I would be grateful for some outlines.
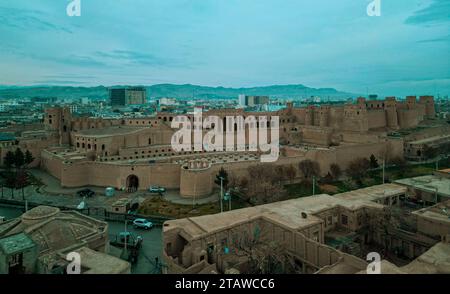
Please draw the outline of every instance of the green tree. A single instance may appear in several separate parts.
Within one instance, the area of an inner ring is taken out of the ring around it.
[[[25,156],[21,149],[19,148],[17,148],[14,154],[14,164],[16,168],[22,168],[25,163]]]
[[[12,151],[8,151],[5,156],[3,160],[4,162],[4,164],[7,169],[11,169],[11,168],[15,163],[15,156],[13,152]]]
[[[35,159],[32,154],[29,150],[26,150],[25,154],[25,158],[24,160],[26,165],[28,165],[32,163]]]
[[[228,174],[223,167],[218,171],[220,172],[216,175],[215,184],[219,186],[220,187],[222,183],[224,189],[227,189],[229,181]]]
[[[374,155],[372,154],[370,157],[370,168],[374,169],[379,167],[378,161]]]

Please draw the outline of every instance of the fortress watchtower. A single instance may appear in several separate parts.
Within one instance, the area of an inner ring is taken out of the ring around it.
[[[394,97],[387,97],[385,100],[384,104],[384,108],[386,112],[386,123],[388,128],[393,129],[399,129],[398,119],[397,110],[397,105],[396,98]]]
[[[348,104],[344,106],[344,111],[343,128],[345,131],[368,132],[368,116],[366,107],[364,102],[364,104]]]
[[[425,115],[427,118],[431,118],[435,117],[436,114],[435,109],[434,97],[432,96],[420,96],[419,101],[419,103],[425,106]]]

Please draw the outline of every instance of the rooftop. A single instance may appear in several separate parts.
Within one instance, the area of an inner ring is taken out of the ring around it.
[[[9,133],[0,133],[0,142],[3,141],[12,141],[16,140],[16,137],[13,135]]]
[[[320,212],[340,206],[353,210],[357,209],[364,206],[382,207],[373,201],[384,197],[405,193],[406,188],[395,184],[385,184],[332,196],[325,194],[299,198],[246,208],[226,212],[218,214],[210,215],[167,221],[164,228],[165,231],[175,228],[181,228],[193,238],[201,237],[201,235],[218,231],[261,218],[268,219],[291,229],[298,230],[323,221],[314,215]],[[306,218],[302,216],[302,212],[306,214]]]
[[[395,181],[395,183],[406,186],[414,187],[416,189],[421,190],[426,192],[437,193],[442,196],[450,197],[450,179],[448,178],[438,176],[434,175],[428,175],[424,176],[419,176],[419,177],[403,179]]]
[[[81,265],[84,270],[82,273],[85,274],[115,274],[130,273],[130,264],[127,262],[121,259],[101,252],[95,251],[87,247],[83,247],[75,251],[80,254]]]
[[[23,233],[19,233],[19,234],[14,235],[1,239],[0,240],[0,249],[4,254],[9,255],[14,253],[23,251],[27,249],[32,248],[36,246],[32,239],[27,236],[27,235]]]
[[[88,129],[79,131],[77,135],[75,136],[92,137],[107,137],[120,135],[124,135],[138,132],[143,130],[144,128],[137,127],[121,126],[114,126],[110,127],[95,129]]]
[[[442,139],[444,139],[449,138],[450,140],[450,135],[442,135],[438,136],[435,136],[427,138],[414,141],[409,142],[409,144],[423,144],[430,143],[437,140]]]
[[[439,203],[433,206],[424,208],[413,212],[413,214],[419,215],[422,217],[433,219],[442,222],[450,223],[450,200],[447,200],[449,201]]]

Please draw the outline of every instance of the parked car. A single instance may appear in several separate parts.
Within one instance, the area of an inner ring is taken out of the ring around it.
[[[167,191],[166,190],[166,189],[162,187],[156,186],[152,186],[149,188],[149,192],[152,193],[156,193],[161,194]]]
[[[133,224],[135,228],[142,228],[147,230],[152,228],[153,227],[153,223],[145,219],[140,218],[133,220]]]
[[[92,190],[87,188],[82,190],[77,191],[77,195],[80,197],[84,197],[89,198],[94,196],[95,194],[96,193]]]

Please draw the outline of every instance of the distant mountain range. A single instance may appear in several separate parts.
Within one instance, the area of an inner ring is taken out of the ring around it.
[[[237,98],[239,94],[252,95],[266,95],[274,98],[299,99],[314,96],[335,100],[357,96],[354,94],[342,92],[332,88],[310,88],[300,84],[296,85],[276,85],[260,87],[241,88],[210,87],[187,84],[183,85],[167,84],[158,84],[150,86],[146,86],[147,90],[147,97],[152,98],[170,97],[184,99],[200,98],[205,99],[216,99]],[[88,97],[94,99],[103,99],[108,98],[108,87],[101,86],[91,87],[50,86],[49,86],[29,86],[25,87],[15,86],[0,86],[0,98],[5,98],[10,99],[14,98],[35,97],[42,97],[75,98]]]

